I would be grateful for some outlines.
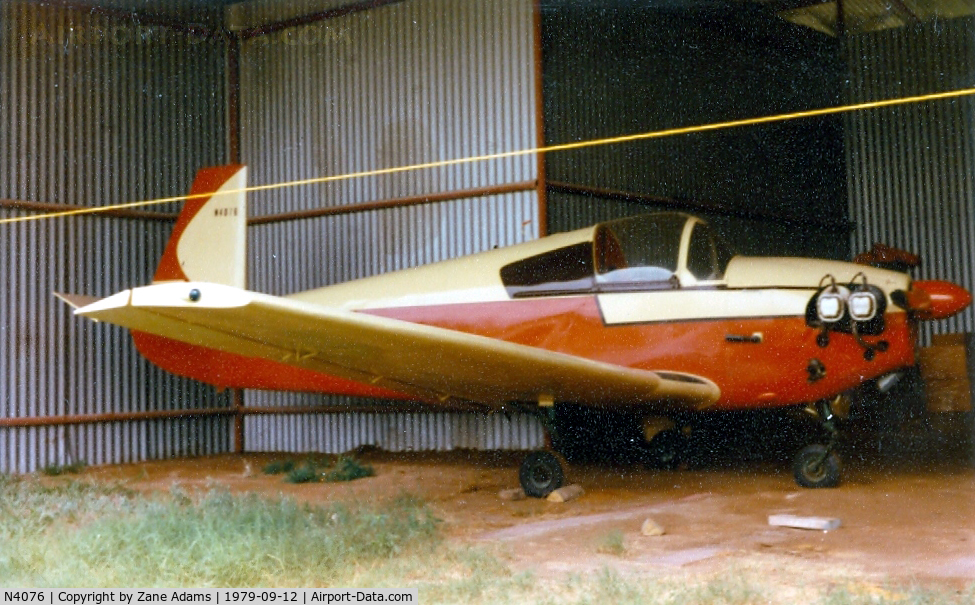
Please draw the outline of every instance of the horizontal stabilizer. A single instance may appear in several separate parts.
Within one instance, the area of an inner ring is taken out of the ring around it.
[[[89,305],[99,300],[99,297],[86,296],[84,295],[69,294],[54,292],[54,295],[70,306],[75,309]]]

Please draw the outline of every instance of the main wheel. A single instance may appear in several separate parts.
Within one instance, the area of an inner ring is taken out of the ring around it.
[[[688,439],[680,429],[674,428],[660,432],[644,445],[643,450],[648,465],[653,468],[665,470],[677,470],[686,457],[688,445]]]
[[[841,473],[841,463],[839,455],[833,451],[829,451],[825,445],[815,444],[803,448],[796,457],[793,464],[794,477],[797,484],[802,487],[811,488],[826,488],[835,487],[840,483]]]
[[[526,495],[538,498],[545,497],[553,491],[561,487],[564,481],[564,472],[561,462],[552,452],[542,450],[529,453],[521,465],[519,475],[521,485]]]

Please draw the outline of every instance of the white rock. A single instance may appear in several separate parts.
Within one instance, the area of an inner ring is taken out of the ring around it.
[[[643,523],[641,527],[641,535],[651,537],[664,535],[666,532],[664,528],[651,518],[648,517]]]
[[[553,491],[547,497],[547,501],[552,502],[563,503],[578,498],[584,494],[583,488],[577,484],[572,484]]]

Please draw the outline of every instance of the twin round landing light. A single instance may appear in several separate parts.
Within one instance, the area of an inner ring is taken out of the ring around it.
[[[877,315],[878,303],[875,294],[866,288],[866,278],[862,273],[854,278],[863,276],[864,288],[851,293],[846,287],[840,286],[835,283],[835,278],[828,276],[832,283],[830,287],[822,291],[816,302],[816,310],[819,320],[824,323],[836,323],[843,318],[847,309],[852,319],[859,322],[866,322],[871,320]]]

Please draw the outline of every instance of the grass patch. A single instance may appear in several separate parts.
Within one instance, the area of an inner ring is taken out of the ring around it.
[[[79,474],[87,467],[87,463],[84,461],[76,461],[66,465],[51,464],[44,467],[41,471],[44,475],[51,476],[59,476],[65,474]]]
[[[84,523],[105,516],[135,510],[138,498],[135,492],[118,485],[93,484],[72,480],[50,486],[44,485],[32,477],[17,477],[0,475],[0,540],[16,540],[45,533],[53,525]],[[5,548],[0,547],[0,553],[4,553]]]
[[[188,496],[177,489],[150,497],[74,483],[53,491],[33,482],[3,479],[0,488],[0,586],[71,586],[94,587],[129,586],[320,586],[354,576],[358,569],[378,565],[392,557],[428,551],[438,542],[438,522],[424,503],[403,496],[380,504],[352,509],[345,505],[311,506],[284,499],[265,499],[253,495],[237,496],[222,492]]]
[[[886,586],[878,586],[872,583],[852,583],[831,590],[819,600],[819,605],[954,605],[969,604],[975,602],[975,585],[970,586],[967,590],[950,592],[926,587],[914,586],[908,587]]]
[[[361,564],[393,556],[418,545],[428,544],[436,535],[436,521],[422,504],[402,498],[375,509],[352,510],[344,506],[314,507],[287,500],[264,500],[254,496],[239,497],[219,493],[207,495],[200,503],[186,506],[157,505],[152,512],[121,521],[107,520],[96,523],[79,532],[72,549],[77,557],[96,568],[106,567],[114,570],[107,584],[125,584],[137,578],[154,578],[159,585],[249,586],[273,581],[293,585],[317,584],[337,579]]]

